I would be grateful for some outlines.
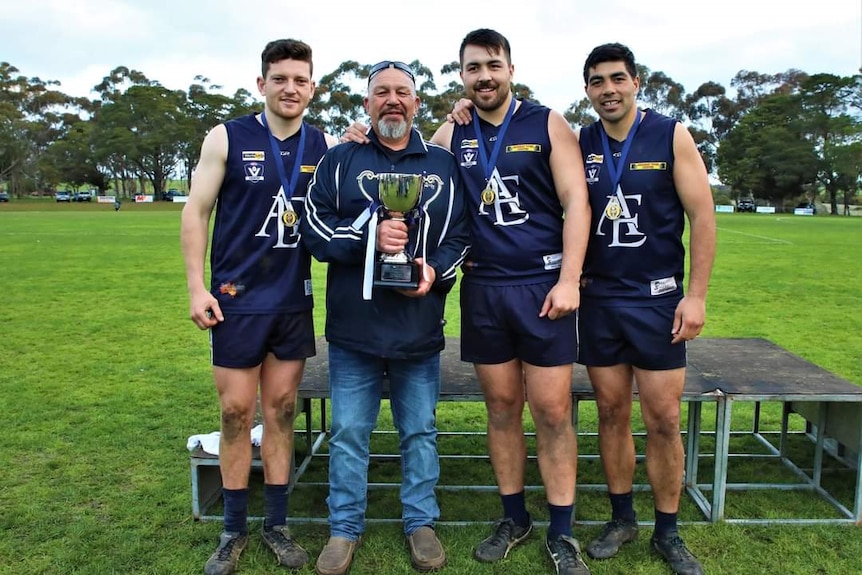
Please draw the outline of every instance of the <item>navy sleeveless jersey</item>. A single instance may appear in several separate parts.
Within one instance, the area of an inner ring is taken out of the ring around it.
[[[506,131],[490,182],[494,198],[482,197],[487,184],[479,153],[474,124],[454,127],[451,149],[458,161],[465,184],[471,234],[471,249],[469,258],[474,264],[465,277],[478,283],[505,285],[527,284],[557,279],[562,260],[562,238],[563,210],[556,193],[550,166],[551,145],[548,130],[549,109],[523,100],[513,115]],[[489,161],[500,129],[480,119],[479,123],[488,161]]]
[[[621,180],[618,189],[614,191],[607,164],[614,160],[616,168],[624,144],[609,138],[609,147],[614,158],[605,157],[602,144],[602,124],[598,122],[581,129],[579,139],[584,160],[592,214],[591,234],[585,259],[581,285],[581,296],[586,299],[599,299],[607,304],[642,306],[661,301],[679,300],[682,296],[685,252],[682,240],[684,225],[684,211],[673,182],[673,133],[678,121],[646,109],[621,170]]]
[[[279,143],[281,158],[274,158],[267,129],[251,114],[225,122],[228,138],[228,150],[225,176],[218,196],[211,252],[211,290],[225,312],[250,314],[299,311],[313,308],[309,254],[300,243],[299,220],[304,214],[304,200],[308,185],[318,162],[328,148],[322,131],[305,124],[306,139],[297,183],[289,198],[285,196],[276,161],[283,161],[288,181],[293,172],[300,136],[299,132]]]

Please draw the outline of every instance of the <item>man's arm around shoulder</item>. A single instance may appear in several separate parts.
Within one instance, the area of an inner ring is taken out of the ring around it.
[[[435,132],[430,141],[432,143],[450,150],[452,150],[451,142],[454,130],[454,124],[449,122],[444,122]]]

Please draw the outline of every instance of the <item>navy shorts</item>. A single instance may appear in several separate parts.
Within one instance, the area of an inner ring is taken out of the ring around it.
[[[643,307],[622,307],[597,305],[582,300],[578,315],[578,336],[579,350],[577,362],[589,366],[599,367],[625,364],[647,370],[668,370],[686,366],[686,343],[671,344],[673,320],[677,302],[666,305]]]
[[[545,298],[556,281],[525,285],[506,286],[478,285],[469,281],[462,281],[460,288],[461,318],[461,357],[463,361],[480,364],[498,364],[517,359],[541,367],[549,367],[574,363],[577,355],[576,318],[574,313],[555,320],[538,317]]]
[[[316,352],[312,309],[301,312],[245,315],[225,313],[224,320],[210,330],[213,366],[232,368],[247,368],[259,365],[270,351],[278,360],[299,360],[314,356]]]

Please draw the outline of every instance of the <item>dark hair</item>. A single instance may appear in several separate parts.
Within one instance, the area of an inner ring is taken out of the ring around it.
[[[466,46],[471,45],[482,47],[486,49],[490,55],[501,50],[505,54],[508,64],[511,64],[511,51],[509,41],[500,33],[490,29],[478,29],[468,33],[464,38],[461,44],[459,52],[459,62],[463,68],[463,58]]]
[[[309,45],[301,41],[290,39],[280,39],[269,42],[261,53],[262,77],[266,78],[270,65],[284,60],[291,59],[309,63],[310,73],[313,73],[312,50]]]
[[[625,63],[626,70],[633,80],[637,75],[637,70],[634,56],[631,50],[625,45],[618,43],[609,43],[595,47],[588,56],[584,65],[583,74],[585,83],[589,83],[589,69],[595,67],[604,62],[616,62],[621,61]]]

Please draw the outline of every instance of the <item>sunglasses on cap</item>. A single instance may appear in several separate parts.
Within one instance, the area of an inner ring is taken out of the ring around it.
[[[411,67],[402,62],[385,60],[374,65],[370,70],[368,78],[369,84],[373,77],[381,71],[389,68],[393,68],[404,72],[415,85],[415,77]]]

